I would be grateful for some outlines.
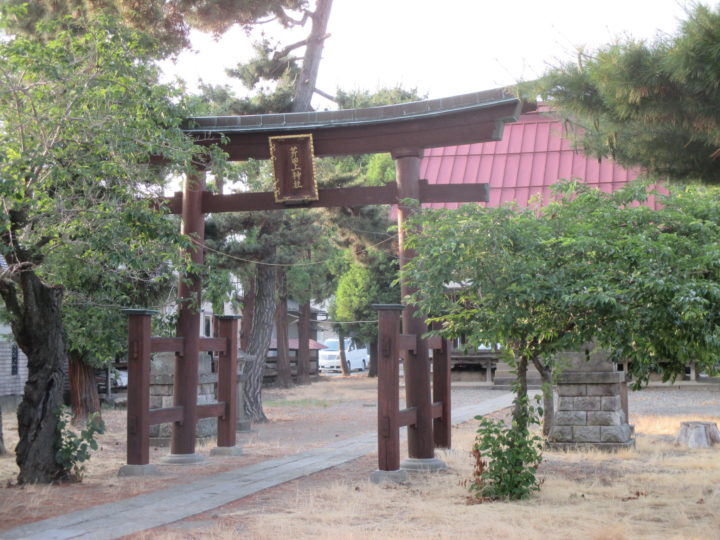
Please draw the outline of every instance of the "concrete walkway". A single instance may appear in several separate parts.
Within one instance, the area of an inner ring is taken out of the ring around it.
[[[1,539],[59,540],[80,538],[91,539],[114,539],[122,536],[165,525],[224,505],[268,488],[342,464],[377,450],[377,433],[367,433],[360,436],[344,440],[305,452],[282,458],[267,461],[209,476],[192,483],[173,486],[157,491],[89,508],[22,526],[0,533]],[[505,393],[475,405],[453,410],[453,423],[458,423],[508,407],[512,404],[513,394]]]

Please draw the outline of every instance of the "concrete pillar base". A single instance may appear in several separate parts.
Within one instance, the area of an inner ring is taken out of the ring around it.
[[[233,446],[229,447],[216,447],[210,450],[210,456],[238,456],[243,455],[243,451],[242,447],[238,446]]]
[[[441,460],[437,458],[407,458],[400,463],[401,469],[410,472],[437,472],[447,469],[447,465]]]
[[[166,464],[177,465],[194,465],[199,464],[205,461],[204,457],[196,453],[190,454],[169,454],[161,458],[161,461]]]
[[[408,472],[404,470],[400,469],[399,470],[389,471],[377,470],[370,474],[370,481],[375,484],[388,483],[404,483],[408,481]]]
[[[142,465],[132,464],[127,464],[120,467],[118,473],[118,477],[150,476],[157,476],[161,474],[155,465],[149,464]]]

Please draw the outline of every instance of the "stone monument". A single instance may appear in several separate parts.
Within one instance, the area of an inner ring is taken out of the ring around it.
[[[164,408],[173,406],[173,375],[175,367],[175,353],[156,353],[152,355],[150,371],[150,408]],[[217,373],[212,372],[212,357],[207,353],[201,353],[199,360],[199,372],[198,401],[199,405],[216,402],[216,395]],[[159,424],[150,426],[150,444],[157,446],[169,446],[171,435],[171,424]],[[202,418],[197,422],[196,439],[203,440],[217,436],[217,418]]]
[[[607,354],[597,350],[593,344],[588,344],[579,352],[559,354],[559,363],[566,366],[557,379],[557,389],[558,401],[554,420],[548,436],[548,448],[564,450],[590,448],[612,451],[635,446],[633,427],[628,424],[627,387],[625,372],[616,371],[614,366],[607,359]]]

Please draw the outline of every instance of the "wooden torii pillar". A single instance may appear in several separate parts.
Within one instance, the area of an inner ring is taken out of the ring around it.
[[[416,341],[414,350],[402,350],[407,406],[415,408],[417,412],[415,424],[408,425],[408,450],[409,458],[401,466],[405,469],[438,470],[445,468],[445,464],[434,458],[433,423],[428,345],[422,337],[428,330],[424,320],[416,315],[414,307],[403,310],[402,321],[403,333],[413,335]],[[399,200],[410,199],[420,202],[420,161],[422,157],[422,150],[417,148],[408,148],[393,151],[392,156],[396,164],[396,180],[398,187],[398,196]],[[405,223],[412,213],[412,209],[401,204],[398,208],[399,262],[401,271],[414,256],[416,254],[405,246]],[[401,295],[403,299],[415,291],[403,280],[401,284]],[[477,200],[472,202],[488,202],[487,193],[478,194]]]
[[[176,355],[174,372],[173,403],[175,407],[183,407],[183,421],[173,423],[172,429],[170,461],[195,462],[200,460],[200,456],[195,453],[195,435],[198,418],[197,413],[197,397],[199,377],[199,345],[201,321],[202,293],[202,281],[199,275],[181,276],[178,287],[180,306],[176,327],[178,336],[184,338],[184,351]],[[186,177],[184,187],[181,210],[181,233],[197,240],[200,244],[204,243],[204,219],[202,207],[202,197],[205,190],[205,171],[198,171],[195,175]],[[191,261],[198,266],[204,264],[204,251],[198,244],[188,250]]]
[[[428,148],[500,140],[505,122],[517,120],[523,104],[515,97],[499,89],[447,98],[365,109],[318,112],[241,116],[190,118],[183,129],[201,145],[216,144],[228,154],[230,160],[267,159],[271,157],[269,137],[310,136],[315,157],[390,152],[396,161],[397,181],[384,186],[318,190],[316,199],[293,203],[291,207],[347,207],[377,204],[397,204],[407,197],[421,203],[480,202],[489,200],[487,184],[431,185],[419,179],[419,166],[423,149]],[[170,456],[174,462],[189,463],[196,462],[194,431],[198,417],[197,396],[198,355],[203,343],[199,337],[200,297],[202,286],[199,276],[185,276],[182,281],[178,336],[183,339],[183,350],[177,352],[175,383],[175,413]],[[415,335],[416,343],[405,355],[406,401],[417,411],[415,422],[409,426],[408,444],[410,460],[407,468],[436,469],[445,465],[434,459],[433,430],[433,414],[427,345],[421,337],[426,329],[423,321],[413,316],[413,310],[407,310],[403,315],[403,332]],[[182,215],[183,232],[202,242],[204,215],[208,213],[287,209],[286,205],[277,201],[273,192],[220,195],[204,190],[204,175],[186,178],[184,191],[165,201],[171,212]],[[194,262],[203,264],[202,247],[196,246],[189,252]],[[405,247],[401,236],[400,260],[402,266],[412,255]],[[408,215],[408,209],[399,206],[398,218],[401,228]],[[403,283],[403,296],[409,292]]]

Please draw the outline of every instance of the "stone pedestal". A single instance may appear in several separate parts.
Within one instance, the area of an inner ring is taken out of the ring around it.
[[[175,355],[171,353],[155,353],[151,361],[150,388],[150,408],[164,408],[173,406],[173,377],[175,361]],[[209,354],[201,352],[199,363],[198,405],[216,402],[216,395],[217,373],[212,373],[212,360]],[[169,446],[171,437],[171,424],[150,425],[150,444],[156,446]],[[196,437],[200,441],[217,436],[217,418],[205,418],[198,421],[196,429]]]
[[[580,353],[564,353],[565,359],[569,361],[569,369],[560,374],[557,380],[558,403],[553,424],[548,437],[548,448],[553,449],[570,449],[593,448],[611,451],[635,446],[632,426],[628,425],[625,373],[615,371],[610,363],[605,361],[603,353],[590,354],[584,351]]]

